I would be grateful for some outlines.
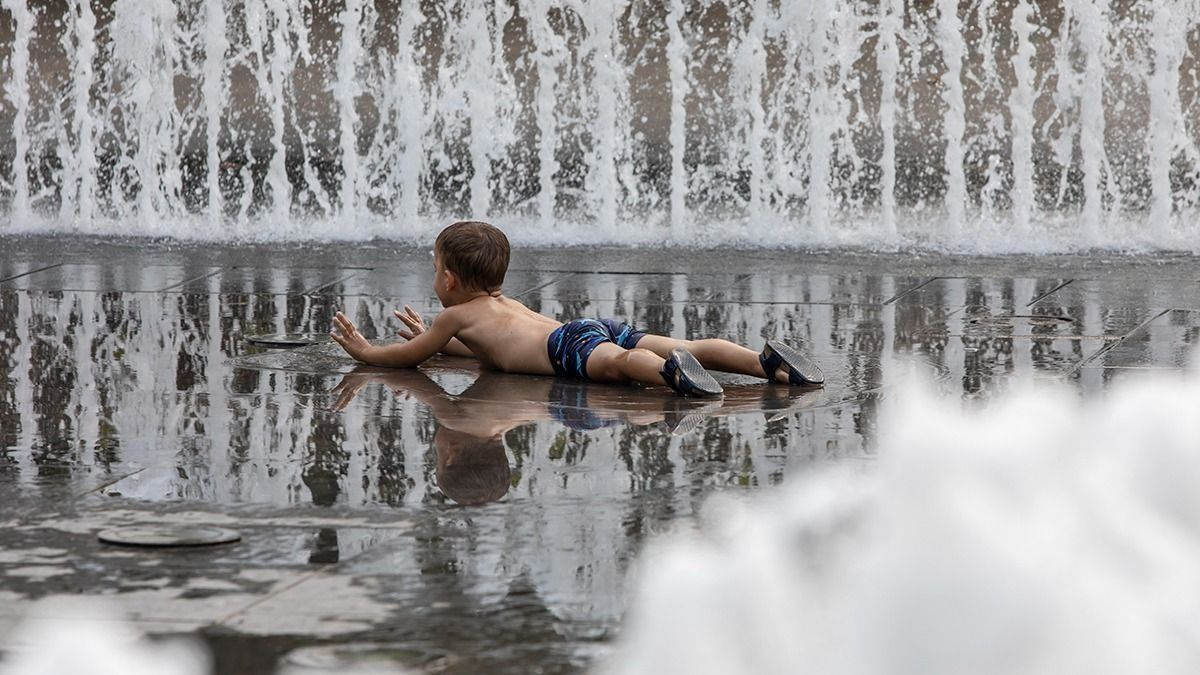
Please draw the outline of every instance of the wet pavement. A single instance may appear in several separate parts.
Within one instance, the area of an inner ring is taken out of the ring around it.
[[[1019,260],[901,255],[635,251],[612,249],[516,251],[505,292],[558,319],[611,315],[653,332],[680,337],[725,337],[758,348],[768,336],[808,348],[827,374],[827,387],[805,391],[722,375],[727,395],[718,402],[679,399],[665,389],[620,387],[482,372],[470,360],[440,357],[416,370],[358,368],[325,339],[334,310],[346,311],[370,337],[389,340],[399,326],[390,311],[408,302],[429,317],[437,313],[428,250],[376,244],[241,248],[79,238],[0,238],[0,651],[26,648],[5,635],[35,603],[61,595],[98,595],[117,602],[147,633],[201,635],[212,649],[219,673],[264,672],[286,662],[314,667],[372,653],[420,672],[571,672],[604,654],[620,626],[632,567],[648,537],[695,521],[709,496],[749,497],[831,464],[869,472],[879,445],[875,432],[878,404],[912,377],[929,378],[942,393],[980,406],[1015,385],[1059,381],[1090,397],[1130,372],[1183,369],[1200,335],[1200,270],[1190,258],[1061,257]],[[241,540],[209,547],[144,548],[101,543],[98,533],[130,527],[161,533],[182,527],[235,529]],[[250,341],[254,335],[316,335],[316,345],[286,350]]]

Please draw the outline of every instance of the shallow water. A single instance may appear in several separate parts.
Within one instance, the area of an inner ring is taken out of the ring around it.
[[[346,311],[369,334],[385,340],[398,325],[389,312],[407,301],[430,317],[434,312],[428,252],[383,246],[235,249],[73,239],[8,240],[12,254],[0,263],[0,519],[6,523],[1,631],[34,599],[69,589],[111,589],[133,618],[153,633],[199,630],[212,643],[221,672],[238,672],[245,653],[259,650],[259,668],[289,647],[323,640],[421,643],[455,655],[455,671],[576,670],[607,649],[626,609],[629,571],[652,535],[689,525],[712,494],[751,498],[830,466],[870,475],[878,461],[878,406],[911,378],[929,379],[944,396],[982,403],[1015,386],[1055,381],[1083,394],[1099,393],[1129,370],[1178,369],[1200,334],[1200,277],[1188,261],[1053,259],[1020,263],[971,259],[646,252],[595,249],[518,251],[505,286],[508,294],[553,317],[614,316],[675,337],[722,336],[756,346],[770,335],[808,348],[829,377],[824,389],[796,390],[723,376],[728,395],[719,403],[677,399],[665,389],[618,387],[485,372],[463,359],[438,358],[418,370],[359,370],[330,343],[290,350],[257,348],[245,338],[262,333],[327,333],[334,310]],[[93,540],[102,526],[194,522],[241,528],[242,543],[208,551],[173,554],[115,551]]]

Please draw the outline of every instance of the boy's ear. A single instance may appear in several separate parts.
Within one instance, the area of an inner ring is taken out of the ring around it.
[[[448,290],[455,290],[460,283],[456,274],[449,270],[443,270],[444,278],[444,287]]]

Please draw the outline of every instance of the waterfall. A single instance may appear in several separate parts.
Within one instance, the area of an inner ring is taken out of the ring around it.
[[[895,134],[897,107],[896,85],[900,64],[897,39],[901,19],[902,7],[900,0],[881,0],[879,4],[879,46],[877,58],[881,81],[881,90],[879,114],[882,138],[880,193],[882,237],[891,240],[897,236],[896,204],[896,143]]]
[[[205,13],[204,63],[203,67],[202,94],[204,106],[206,150],[205,154],[206,170],[206,190],[209,227],[217,229],[222,221],[223,206],[220,181],[221,162],[220,135],[223,112],[227,106],[227,88],[225,84],[225,65],[228,46],[225,8],[223,0],[206,0]]]
[[[1106,124],[1103,105],[1105,72],[1104,63],[1108,39],[1107,25],[1101,0],[1077,0],[1080,31],[1080,44],[1086,55],[1079,95],[1080,122],[1079,143],[1082,157],[1083,187],[1084,192],[1081,226],[1087,240],[1095,240],[1098,236],[1103,218],[1104,178],[1106,155],[1104,143]]]
[[[944,126],[945,143],[944,164],[947,181],[945,204],[947,215],[947,232],[952,236],[958,235],[964,227],[966,199],[966,181],[964,173],[964,139],[966,128],[964,91],[962,81],[962,65],[965,54],[963,27],[958,16],[958,0],[938,0],[939,15],[936,32],[943,63],[942,96],[945,107]]]
[[[360,23],[363,12],[362,0],[347,0],[340,15],[341,33],[340,46],[336,63],[336,76],[334,84],[334,98],[337,104],[340,160],[342,175],[340,192],[341,208],[340,215],[344,218],[353,219],[358,213],[359,198],[362,187],[359,178],[359,155],[357,146],[358,118],[355,102],[358,93],[357,71],[361,47]]]
[[[397,117],[397,132],[400,136],[400,154],[394,187],[401,194],[397,216],[406,227],[415,227],[420,214],[420,183],[423,171],[423,133],[426,126],[426,106],[421,95],[423,88],[418,64],[411,50],[398,50],[392,66],[396,77],[392,80],[395,104],[391,108]],[[423,18],[413,3],[405,3],[401,8],[401,18],[397,33],[398,39],[414,45],[420,37]]]
[[[67,47],[75,46],[70,52],[73,56],[71,92],[74,151],[71,161],[64,161],[62,183],[63,195],[59,211],[60,223],[89,222],[95,215],[96,171],[97,167],[95,123],[91,102],[91,90],[95,82],[93,63],[97,53],[95,37],[96,19],[88,0],[76,0],[71,9],[75,43],[66,42]]]
[[[289,79],[293,58],[291,53],[289,24],[291,19],[291,14],[285,0],[267,0],[267,20],[263,28],[270,41],[271,51],[268,62],[266,91],[269,105],[272,132],[270,144],[273,149],[266,183],[270,186],[272,217],[285,223],[289,218],[293,195],[293,190],[287,176],[284,140],[286,123],[285,104],[285,84]]]
[[[28,170],[30,139],[28,123],[30,100],[29,94],[30,60],[29,45],[33,29],[34,16],[26,7],[23,0],[4,0],[0,6],[10,13],[14,28],[14,43],[11,50],[10,63],[11,78],[5,86],[5,92],[15,111],[13,118],[13,131],[15,150],[12,161],[13,175],[10,185],[13,196],[11,202],[11,218],[18,223],[23,223],[30,218],[30,188],[28,180]]]
[[[1155,0],[1152,6],[1151,33],[1153,37],[1153,72],[1149,82],[1150,114],[1149,142],[1152,203],[1150,213],[1150,226],[1159,237],[1170,233],[1172,216],[1171,163],[1176,154],[1175,139],[1181,124],[1178,94],[1180,66],[1186,53],[1186,34],[1176,17],[1181,4],[1170,0]]]
[[[748,198],[748,222],[761,224],[766,216],[769,187],[764,144],[766,140],[766,111],[763,105],[763,81],[767,76],[766,49],[764,44],[768,6],[766,0],[755,0],[739,50],[737,73],[743,84],[746,110],[744,116],[746,149],[745,154],[745,170],[749,173]]]
[[[594,189],[598,228],[605,232],[614,231],[617,226],[622,188],[618,179],[618,167],[621,139],[628,136],[628,130],[620,128],[619,113],[621,109],[620,92],[624,92],[623,71],[620,65],[621,55],[617,48],[619,37],[617,33],[618,19],[627,3],[616,0],[600,3],[586,3],[587,48],[594,73],[593,80],[595,106],[594,135],[594,150],[588,163],[594,170],[595,179],[587,181]],[[614,100],[605,100],[602,92],[613,92],[618,98]]]
[[[576,0],[330,0],[72,0],[46,5],[30,0],[0,0],[0,69],[0,232],[72,232],[216,239],[430,238],[449,220],[465,217],[492,218],[523,243],[908,248],[986,252],[1084,250],[1089,248],[1200,250],[1200,118],[1200,5],[1194,0],[1144,0],[1116,5],[1099,0],[984,0],[977,2],[710,0],[583,2]]]
[[[670,181],[670,229],[672,237],[679,242],[687,236],[690,220],[687,211],[688,181],[685,165],[686,143],[686,99],[690,90],[687,69],[687,45],[683,36],[683,23],[685,16],[685,5],[683,0],[670,0],[667,21],[668,44],[667,55],[670,77],[670,133],[669,138],[671,158]]]
[[[565,46],[550,24],[550,17],[547,11],[537,11],[538,8],[525,6],[525,10],[530,13],[531,30],[536,50],[535,55],[538,86],[535,115],[538,132],[538,187],[537,200],[540,227],[550,230],[554,226],[558,192],[555,175],[562,170],[556,155],[558,132],[556,113],[558,105],[558,70]]]
[[[1016,84],[1008,100],[1012,143],[1011,159],[1013,169],[1012,214],[1015,234],[1023,235],[1029,232],[1034,204],[1033,159],[1034,103],[1034,74],[1033,65],[1034,50],[1031,40],[1035,27],[1032,22],[1034,15],[1034,8],[1029,0],[1022,0],[1014,7],[1012,21],[1017,44],[1013,65]]]
[[[830,0],[814,0],[808,7],[810,13],[805,23],[809,26],[809,50],[807,55],[808,79],[812,89],[809,97],[808,120],[808,158],[809,162],[808,179],[808,223],[811,231],[818,237],[824,237],[831,213],[830,200],[830,177],[832,157],[832,138],[834,117],[829,110],[833,104],[828,78],[829,61],[831,49],[829,42],[831,14],[835,9],[829,5]]]

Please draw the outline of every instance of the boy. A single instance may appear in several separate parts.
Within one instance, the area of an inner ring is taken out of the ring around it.
[[[631,382],[668,386],[683,395],[718,396],[724,390],[705,368],[756,376],[794,385],[821,384],[824,378],[819,368],[796,350],[780,342],[769,340],[760,354],[722,339],[684,341],[645,333],[613,320],[577,320],[564,324],[537,313],[502,295],[501,288],[511,254],[508,240],[500,230],[484,222],[456,222],[439,233],[434,250],[434,290],[445,309],[427,329],[421,316],[409,307],[394,313],[409,329],[399,332],[408,342],[383,346],[372,346],[345,315],[338,311],[331,336],[357,361],[378,366],[414,367],[437,353],[478,358],[485,367],[513,373],[566,376],[605,382]]]

